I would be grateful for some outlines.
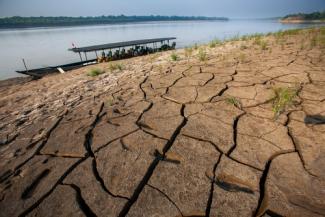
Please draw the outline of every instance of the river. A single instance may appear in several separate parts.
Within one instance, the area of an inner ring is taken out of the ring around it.
[[[24,58],[29,69],[79,61],[79,55],[67,50],[72,47],[72,43],[79,47],[99,44],[132,40],[165,37],[177,37],[177,47],[183,47],[192,45],[196,43],[205,43],[215,38],[224,39],[238,35],[273,32],[286,29],[307,27],[311,25],[305,24],[282,24],[274,20],[232,20],[228,21],[193,21],[157,22],[109,25],[45,28],[16,29],[0,30],[0,79],[3,79],[20,76],[14,71],[18,70],[25,70],[21,59]],[[89,54],[88,58],[92,58]]]

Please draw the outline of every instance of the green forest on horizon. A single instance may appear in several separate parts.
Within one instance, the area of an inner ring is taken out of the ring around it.
[[[44,16],[36,17],[22,17],[18,16],[10,17],[0,18],[0,28],[12,28],[35,27],[40,27],[63,26],[86,25],[105,24],[127,23],[132,22],[138,22],[161,21],[179,21],[212,20],[216,20],[227,21],[229,18],[221,17],[215,17],[193,16],[153,16],[155,15],[147,16],[130,16],[121,15],[117,16],[102,16],[90,17],[92,16],[84,17],[68,17],[64,16],[56,17],[42,17]]]
[[[325,18],[325,11],[321,11],[323,12],[315,12],[307,14],[305,13],[290,14],[282,18],[284,19],[297,18],[305,20],[324,20]]]

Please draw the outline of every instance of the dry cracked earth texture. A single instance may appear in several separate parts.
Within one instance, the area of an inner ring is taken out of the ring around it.
[[[184,50],[176,51],[183,59],[176,62],[171,61],[169,52],[120,61],[125,67],[122,71],[108,72],[96,77],[90,77],[85,74],[92,68],[98,67],[108,71],[109,63],[90,66],[64,74],[49,76],[42,79],[14,84],[1,83],[0,118],[0,216],[128,216],[132,217],[223,216],[325,216],[325,74],[324,47],[308,43],[321,32],[317,29],[279,38],[272,36],[263,39],[269,44],[262,49],[254,39],[230,42],[215,48],[204,47],[209,58],[201,63],[195,50],[189,59],[183,57]],[[274,87],[297,88],[297,95],[294,102],[274,119]]]

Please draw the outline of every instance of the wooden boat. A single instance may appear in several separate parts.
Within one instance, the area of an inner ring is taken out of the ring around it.
[[[164,38],[146,39],[130,41],[121,42],[105,44],[76,48],[76,47],[68,49],[68,50],[79,54],[81,61],[68,64],[47,67],[28,70],[18,71],[15,72],[19,73],[32,76],[35,78],[40,78],[49,74],[57,72],[63,72],[75,69],[91,64],[95,64],[99,60],[98,56],[97,51],[101,51],[105,54],[104,50],[110,50],[115,49],[117,56],[108,57],[114,60],[128,58],[135,56],[144,55],[150,53],[149,51],[145,52],[140,52],[139,48],[152,44],[152,48],[150,49],[154,52],[157,52],[166,50],[175,49],[176,43],[177,42],[173,42],[171,46],[169,45],[170,41],[177,39],[174,37],[170,37],[168,38]],[[120,55],[120,49],[123,49],[127,47],[132,48],[137,53],[128,56],[127,54]],[[88,60],[87,55],[88,52],[95,52],[97,58]],[[84,53],[85,57],[85,60],[82,59],[81,53]],[[156,44],[160,43],[160,47]]]
[[[58,69],[60,68],[65,71],[68,71],[82,67],[87,65],[94,64],[96,63],[97,59],[90,59],[92,60],[81,61],[67,64],[54,66],[50,66],[42,68],[33,69],[29,70],[15,71],[18,73],[27,75],[32,76],[38,78],[45,76],[49,74],[56,73],[56,72],[59,73],[59,71]]]

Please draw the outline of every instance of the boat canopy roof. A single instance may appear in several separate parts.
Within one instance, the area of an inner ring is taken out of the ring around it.
[[[149,39],[137,40],[121,42],[104,44],[100,45],[89,46],[85,47],[74,48],[70,48],[69,51],[77,52],[89,52],[108,49],[113,49],[117,48],[133,46],[161,42],[161,43],[165,41],[174,40],[177,38],[173,37],[168,37],[166,38],[161,38]]]

